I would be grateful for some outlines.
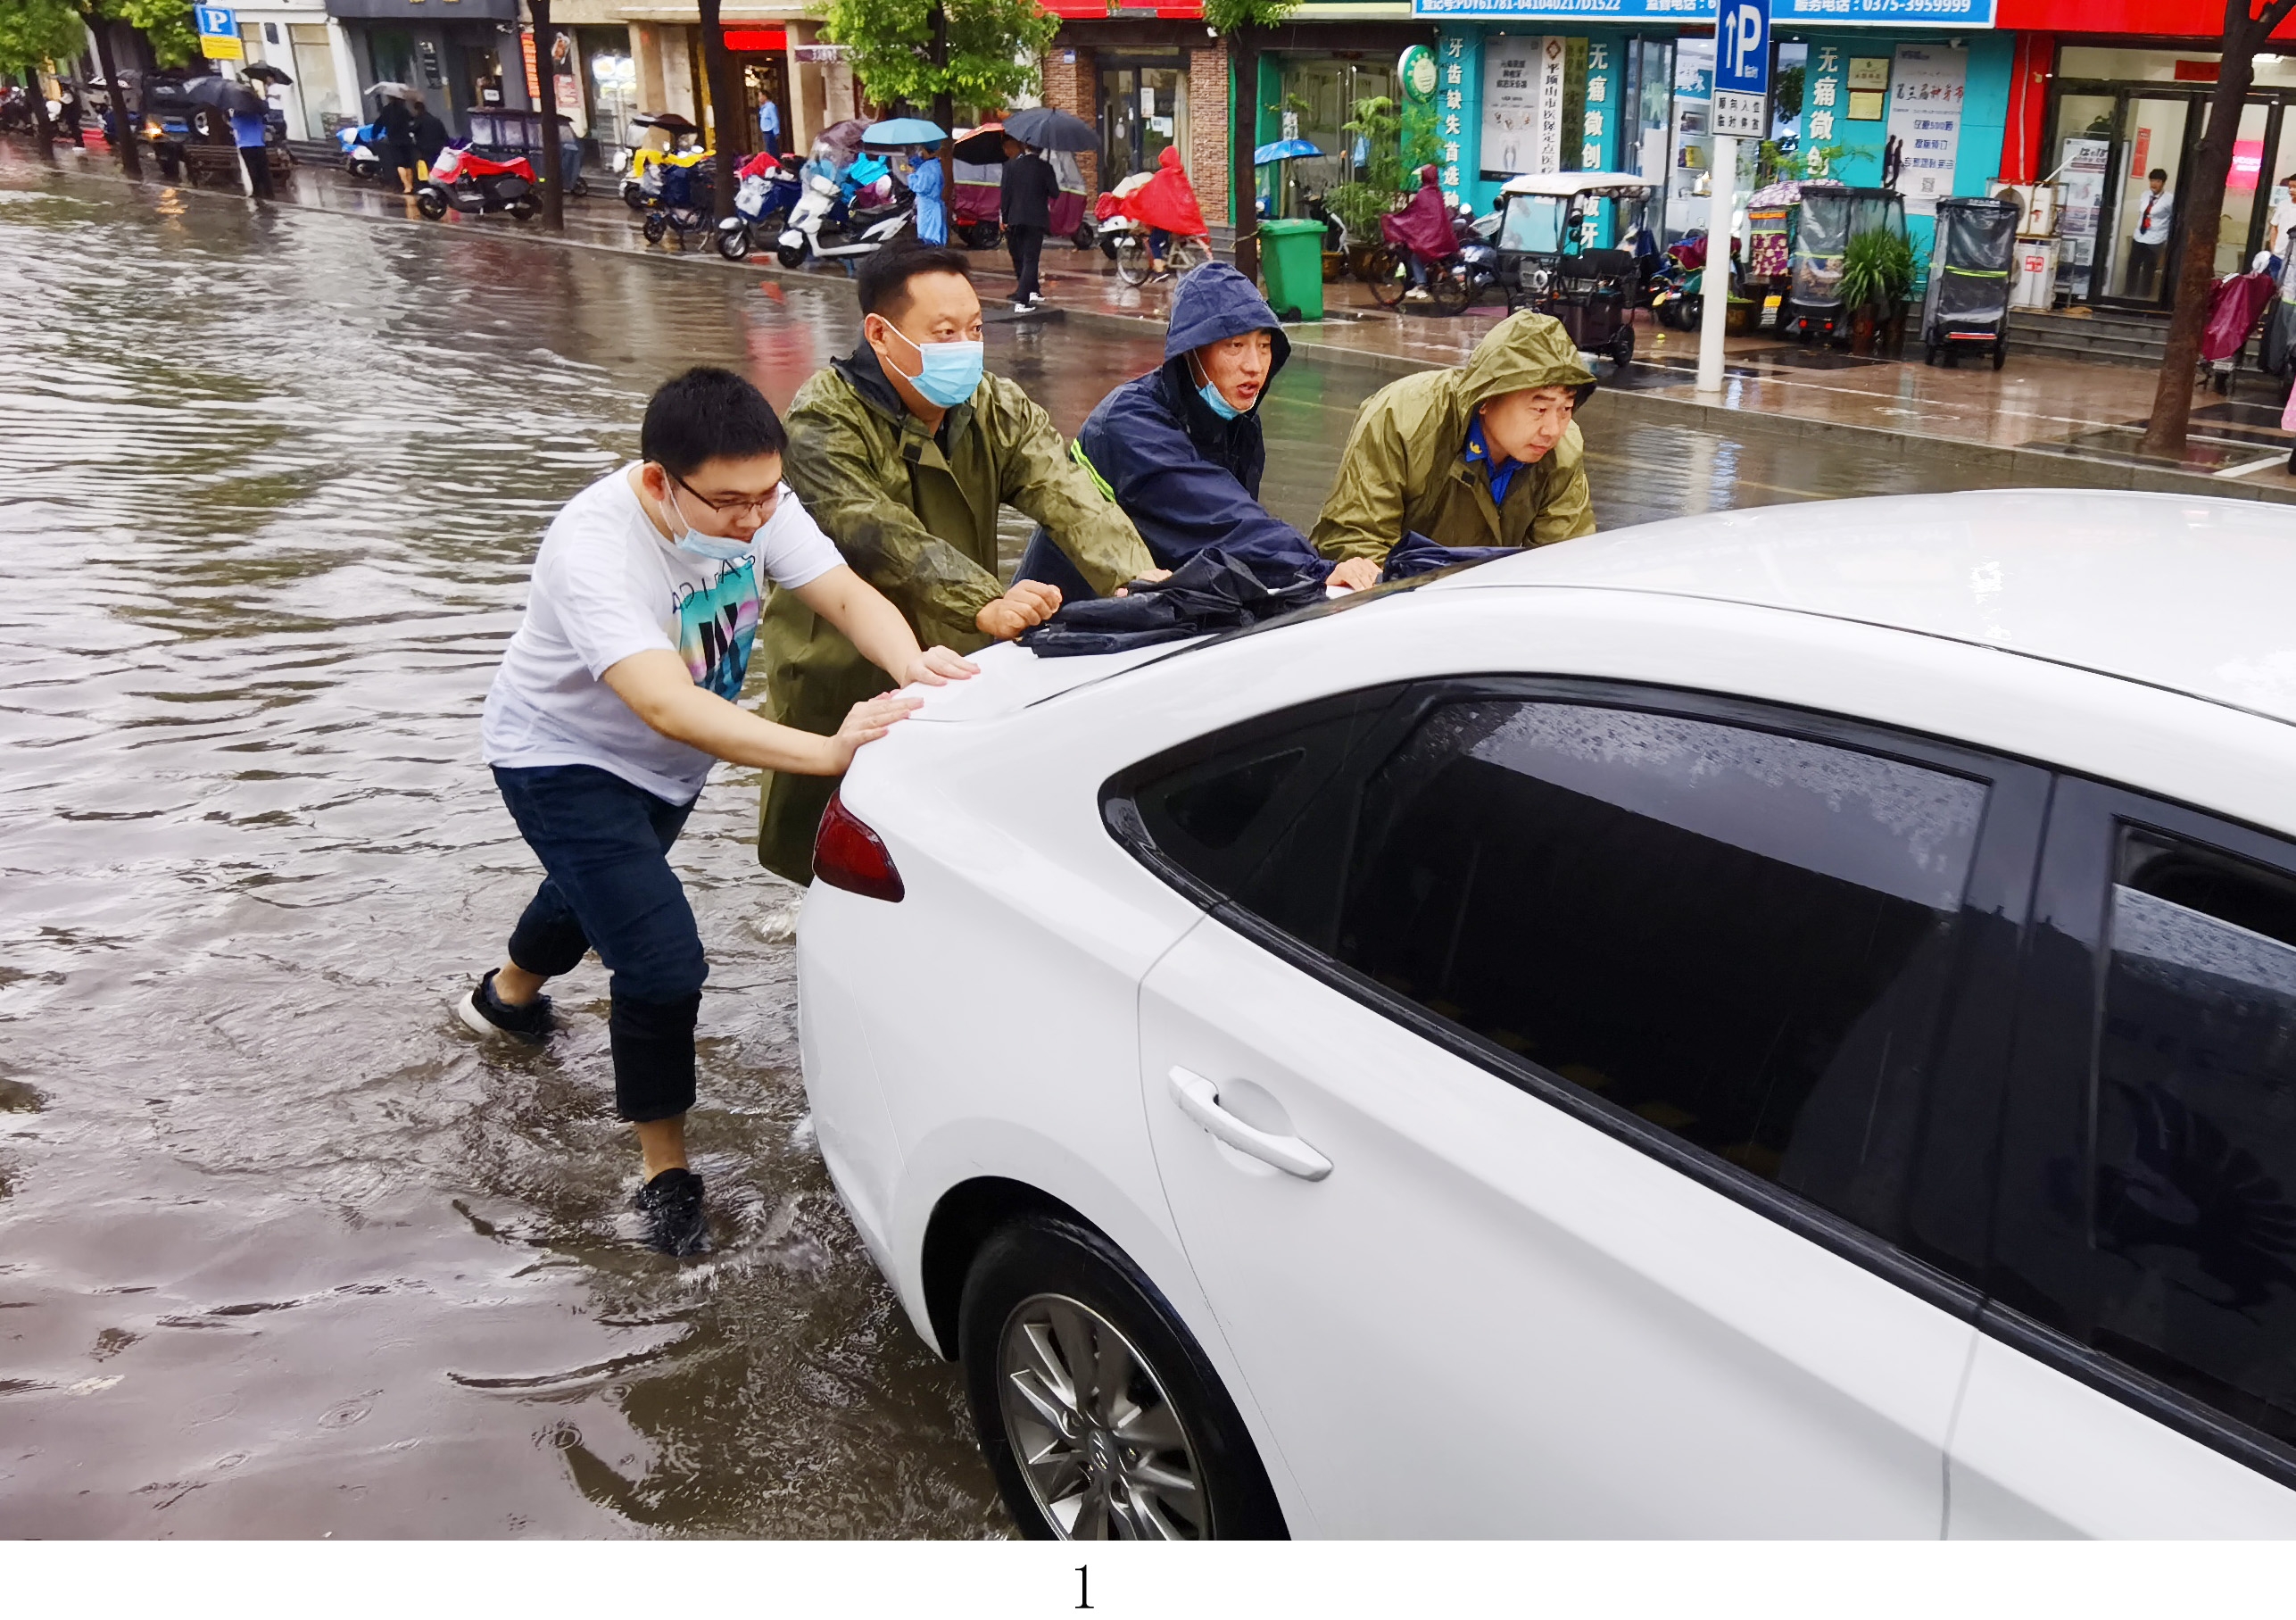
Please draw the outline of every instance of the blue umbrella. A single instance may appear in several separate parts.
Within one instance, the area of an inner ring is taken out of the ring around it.
[[[863,144],[874,145],[937,145],[948,137],[941,127],[925,119],[905,117],[883,120],[869,126],[862,133]]]
[[[1256,148],[1253,158],[1255,165],[1265,164],[1297,158],[1324,156],[1324,153],[1312,142],[1299,137],[1273,142]]]

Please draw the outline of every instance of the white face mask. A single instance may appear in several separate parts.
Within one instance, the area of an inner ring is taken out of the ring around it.
[[[678,503],[675,487],[665,485],[667,491],[665,507],[679,532],[673,535],[670,544],[689,554],[713,561],[730,561],[750,554],[755,539],[733,539],[704,534],[693,528],[684,517]]]

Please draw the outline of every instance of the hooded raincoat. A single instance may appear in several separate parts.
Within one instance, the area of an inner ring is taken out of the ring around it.
[[[1582,402],[1595,382],[1559,321],[1527,310],[1507,317],[1484,337],[1465,366],[1411,375],[1384,387],[1360,408],[1343,453],[1337,482],[1311,536],[1318,552],[1333,562],[1359,556],[1380,562],[1406,535],[1416,533],[1448,548],[1528,547],[1591,534],[1596,527],[1584,467],[1584,440],[1575,421],[1544,459],[1516,469],[1503,501],[1493,502],[1487,464],[1465,458],[1467,436],[1479,406],[1506,393],[1553,385],[1577,389]]]
[[[1408,250],[1432,262],[1446,260],[1457,251],[1458,245],[1434,166],[1430,164],[1420,170],[1422,184],[1402,210],[1381,217],[1381,236],[1385,242]]]
[[[947,213],[943,197],[941,162],[936,154],[917,158],[909,170],[908,184],[916,208],[916,233],[919,241],[933,245],[947,245]]]
[[[1203,237],[1208,232],[1198,199],[1184,168],[1177,146],[1167,146],[1159,154],[1157,169],[1150,179],[1130,195],[1128,215],[1146,227],[1185,237]]]
[[[1068,455],[1049,416],[1011,379],[985,374],[970,400],[949,410],[938,434],[909,413],[866,343],[802,385],[789,412],[784,478],[852,568],[900,609],[922,644],[973,652],[986,643],[975,622],[979,610],[1003,593],[997,568],[999,506],[1008,503],[1038,520],[1097,591],[1107,594],[1152,565],[1132,524]],[[756,647],[767,680],[767,712],[773,720],[824,735],[833,734],[852,704],[893,685],[841,633],[817,619],[792,592],[775,590],[764,612]],[[762,864],[799,884],[810,882],[812,841],[835,779],[772,773],[765,778],[758,851]]]
[[[1174,569],[1200,550],[1214,546],[1267,577],[1327,574],[1330,567],[1297,528],[1270,515],[1256,499],[1266,457],[1257,408],[1224,420],[1205,402],[1191,371],[1188,355],[1206,345],[1262,329],[1272,333],[1272,361],[1261,401],[1288,359],[1290,346],[1272,311],[1250,281],[1230,265],[1214,262],[1196,270],[1181,281],[1174,296],[1162,368],[1119,386],[1104,398],[1078,432],[1075,453],[1131,519],[1159,567]]]

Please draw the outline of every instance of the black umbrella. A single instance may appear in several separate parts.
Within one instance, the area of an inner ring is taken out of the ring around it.
[[[256,62],[246,65],[242,71],[247,79],[291,87],[294,82],[290,76],[281,70],[267,62]]]
[[[213,106],[227,115],[245,114],[262,116],[267,111],[266,103],[245,84],[213,75],[186,80],[181,87],[184,96],[193,104]]]
[[[1041,150],[1086,152],[1097,150],[1100,140],[1091,127],[1072,114],[1050,107],[1037,107],[1009,114],[1004,120],[1004,132],[1024,145]]]

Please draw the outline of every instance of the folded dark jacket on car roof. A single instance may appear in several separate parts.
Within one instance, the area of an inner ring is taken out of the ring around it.
[[[1129,587],[1127,595],[1071,603],[1059,609],[1050,620],[1023,634],[1019,644],[1040,656],[1054,657],[1108,653],[1246,627],[1323,600],[1326,589],[1319,572],[1303,570],[1269,579],[1243,561],[1209,547],[1190,557],[1165,581]]]

